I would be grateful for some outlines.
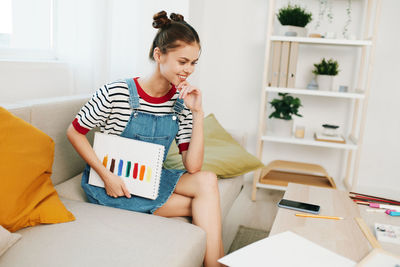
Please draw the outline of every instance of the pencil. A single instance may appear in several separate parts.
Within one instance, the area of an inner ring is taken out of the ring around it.
[[[300,214],[299,213],[295,214],[296,216],[303,217],[320,218],[325,219],[329,219],[340,220],[344,219],[343,217],[327,216],[316,215],[308,214]]]

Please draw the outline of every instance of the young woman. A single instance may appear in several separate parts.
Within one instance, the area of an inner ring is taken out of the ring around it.
[[[120,208],[168,217],[183,216],[192,216],[193,223],[205,230],[207,236],[204,266],[219,266],[217,259],[223,256],[223,249],[221,235],[221,218],[219,194],[216,174],[201,171],[203,160],[203,120],[202,95],[199,89],[188,83],[187,78],[193,73],[200,54],[200,41],[197,33],[189,24],[185,22],[183,16],[172,13],[168,19],[166,12],[162,11],[154,15],[153,27],[159,29],[154,39],[149,56],[155,63],[153,73],[147,78],[136,78],[113,82],[100,88],[82,108],[67,130],[67,136],[78,153],[88,164],[82,176],[82,186],[90,202]],[[165,149],[164,159],[174,138],[180,150],[186,171],[162,169],[162,172],[158,198],[154,200],[133,196],[127,190],[123,181],[104,167],[84,135],[94,127],[100,127],[102,132],[164,145]],[[104,182],[105,188],[88,185],[89,168],[94,168]]]

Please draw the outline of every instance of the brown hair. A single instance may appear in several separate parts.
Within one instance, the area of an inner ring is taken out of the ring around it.
[[[153,52],[156,47],[159,47],[161,53],[166,54],[169,50],[174,48],[179,47],[178,41],[181,41],[187,44],[197,43],[200,48],[200,42],[199,37],[197,33],[194,28],[184,21],[184,17],[179,14],[171,13],[169,19],[165,11],[161,11],[153,16],[153,22],[152,24],[154,28],[159,29],[153,41],[149,54],[149,58],[154,61]]]

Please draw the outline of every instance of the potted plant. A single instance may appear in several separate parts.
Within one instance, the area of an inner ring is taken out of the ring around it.
[[[273,118],[271,121],[272,126],[271,129],[274,134],[281,136],[290,136],[292,132],[293,122],[293,115],[297,116],[302,117],[298,112],[299,107],[302,107],[300,99],[292,96],[287,93],[277,93],[282,98],[278,99],[274,99],[270,102],[271,107],[275,109],[269,116],[270,119]]]
[[[337,61],[330,59],[327,61],[324,57],[320,63],[314,64],[314,70],[312,71],[316,76],[317,83],[320,90],[332,90],[334,77],[338,74],[339,70],[339,66]]]
[[[282,26],[282,30],[283,30],[282,34],[288,36],[303,36],[303,37],[307,36],[307,31],[305,27],[312,19],[312,14],[308,12],[303,8],[297,5],[293,6],[289,4],[288,6],[281,8],[278,12],[277,17]]]

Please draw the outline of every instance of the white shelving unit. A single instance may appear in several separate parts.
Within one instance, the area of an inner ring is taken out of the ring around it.
[[[363,135],[365,124],[365,118],[368,101],[370,85],[375,48],[377,25],[381,6],[381,0],[364,0],[366,5],[364,17],[364,26],[361,40],[333,39],[301,37],[290,37],[273,35],[273,28],[275,14],[277,11],[275,8],[276,0],[270,0],[269,2],[265,52],[265,56],[260,108],[259,117],[259,126],[257,142],[257,155],[262,161],[264,143],[268,142],[283,143],[297,145],[322,147],[329,149],[342,149],[347,153],[346,174],[344,181],[345,186],[351,191],[357,183],[358,166],[363,139]],[[354,47],[354,49],[361,49],[357,76],[355,77],[356,85],[350,92],[340,92],[313,90],[301,88],[294,88],[274,87],[268,86],[272,41],[279,41],[296,42],[303,45],[321,45],[329,47],[341,46]],[[345,143],[335,143],[331,142],[317,141],[311,136],[307,136],[303,139],[298,139],[294,137],[287,137],[277,136],[265,131],[268,117],[267,111],[268,97],[268,93],[287,93],[300,96],[312,96],[324,98],[338,99],[347,99],[353,102],[352,123],[350,131]],[[284,190],[285,186],[261,183],[263,170],[259,170],[254,173],[252,199],[255,202],[257,188],[269,188],[273,189]]]
[[[274,87],[266,87],[266,92],[285,93],[295,94],[302,95],[310,95],[317,96],[332,97],[343,98],[358,99],[362,99],[366,96],[360,91],[359,93],[335,92],[331,91],[327,91],[313,90],[308,89],[286,88]]]
[[[315,38],[303,37],[296,37],[276,36],[271,36],[270,40],[273,41],[283,41],[296,42],[306,44],[328,45],[334,45],[355,46],[370,46],[372,45],[372,41],[368,40],[358,40],[336,39]]]
[[[293,137],[285,137],[270,135],[264,135],[260,138],[264,141],[266,141],[284,143],[302,145],[313,146],[322,147],[333,148],[349,150],[353,150],[357,149],[357,145],[353,138],[350,137],[346,139],[346,143],[342,144],[342,143],[327,142],[321,141],[317,141],[312,137],[306,137],[302,139],[300,139]]]

